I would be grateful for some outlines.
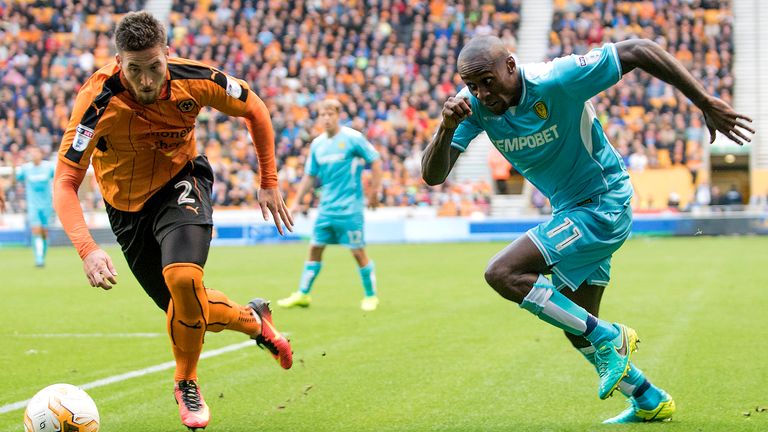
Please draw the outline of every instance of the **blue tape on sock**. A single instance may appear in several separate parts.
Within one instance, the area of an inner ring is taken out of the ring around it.
[[[639,385],[635,390],[632,395],[633,397],[638,398],[642,396],[650,387],[651,386],[650,382],[646,379],[645,379],[642,384]]]

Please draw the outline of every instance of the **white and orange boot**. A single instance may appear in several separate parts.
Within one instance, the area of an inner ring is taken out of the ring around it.
[[[261,320],[261,330],[260,334],[250,336],[261,348],[266,349],[278,362],[283,369],[290,369],[292,365],[292,350],[289,341],[276,329],[272,320],[271,312],[268,301],[260,298],[256,298],[247,305],[252,308],[254,313]]]
[[[176,401],[179,407],[180,416],[183,424],[193,431],[197,429],[204,429],[208,424],[210,420],[210,411],[202,396],[199,386],[195,380],[181,380],[176,383],[174,389],[174,393]]]

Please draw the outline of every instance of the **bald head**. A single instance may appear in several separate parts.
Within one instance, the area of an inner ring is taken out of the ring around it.
[[[511,54],[499,38],[494,36],[478,36],[471,39],[461,50],[458,57],[457,64],[460,75],[473,75],[496,64],[499,60],[506,59]]]
[[[459,74],[469,90],[488,110],[497,115],[501,115],[507,109],[518,102],[521,94],[522,82],[521,77],[514,58],[499,38],[492,36],[480,36],[472,39],[462,48],[457,61],[458,70]]]

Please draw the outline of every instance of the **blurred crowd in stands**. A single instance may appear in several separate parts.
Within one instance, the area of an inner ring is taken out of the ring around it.
[[[707,92],[733,105],[733,58],[732,11],[728,0],[659,0],[649,1],[555,0],[555,5],[548,58],[583,53],[606,42],[617,42],[631,38],[647,38],[655,41],[680,61],[705,88]],[[710,189],[706,179],[698,178],[709,137],[701,112],[681,93],[671,86],[640,70],[634,70],[624,76],[620,83],[596,96],[592,101],[608,138],[618,151],[631,173],[650,169],[687,168],[694,187]],[[721,195],[718,187],[706,194],[699,193],[684,200],[692,205],[718,205],[723,203],[703,198]],[[649,204],[637,202],[638,207]]]
[[[500,33],[514,47],[519,20],[519,0],[489,2],[476,0],[453,6],[443,1],[388,1],[374,2],[352,1],[300,1],[280,2],[222,0],[175,6],[170,18],[170,45],[178,55],[213,64],[232,75],[244,78],[267,103],[277,135],[277,152],[282,186],[290,199],[302,175],[309,142],[320,132],[316,124],[315,102],[329,97],[338,98],[344,106],[343,123],[362,132],[381,154],[384,164],[383,205],[394,206],[447,204],[461,213],[487,210],[491,188],[486,180],[428,189],[420,179],[420,153],[434,132],[444,100],[458,92],[460,81],[455,71],[456,57],[466,38],[476,34]],[[253,168],[255,159],[244,130],[236,121],[211,112],[206,121],[201,121],[197,133],[216,169],[218,179],[216,202],[221,205],[237,205],[252,198],[254,190]]]
[[[123,13],[141,8],[142,4],[135,0],[116,2],[98,0],[80,1],[55,0],[22,2],[0,1],[0,115],[0,165],[6,168],[20,165],[27,161],[28,148],[39,147],[45,159],[53,159],[68,121],[77,91],[90,74],[114,58],[114,50],[111,38],[116,19]],[[7,201],[6,211],[19,212],[25,209],[23,184],[0,180],[0,187],[4,187]],[[84,190],[83,205],[87,208],[104,207],[97,189],[90,183]]]
[[[733,62],[732,14],[728,1],[704,0],[689,1],[677,0],[624,2],[586,0],[557,1],[548,56],[552,58],[569,54],[586,52],[590,47],[607,41],[616,42],[635,37],[652,39],[678,59],[706,89],[708,93],[717,96],[732,105],[733,80],[732,71]],[[607,135],[622,156],[628,168],[637,171],[651,168],[688,167],[693,183],[702,164],[703,148],[709,137],[704,125],[703,116],[686,97],[669,85],[644,72],[637,70],[626,75],[618,85],[598,95],[593,101]]]
[[[427,189],[420,177],[420,153],[429,140],[440,117],[442,102],[462,88],[455,66],[457,54],[466,39],[478,34],[497,34],[515,51],[521,0],[492,1],[320,0],[204,0],[196,2],[175,2],[170,15],[168,36],[172,54],[205,62],[246,81],[268,105],[276,132],[276,149],[281,185],[290,201],[302,174],[309,143],[318,133],[314,103],[330,96],[341,100],[345,108],[341,122],[363,132],[381,153],[385,170],[383,204],[391,206],[440,205],[456,213],[487,212],[495,186],[483,179]],[[47,157],[54,157],[79,86],[94,71],[113,59],[112,29],[122,13],[143,7],[141,0],[121,2],[93,1],[0,2],[0,147],[3,167],[23,163],[28,146],[39,146]],[[729,7],[725,1],[642,1],[556,0],[549,57],[587,52],[591,47],[632,37],[647,37],[657,41],[685,64],[710,92],[730,102],[733,83],[731,74],[733,47]],[[649,75],[634,71],[621,83],[593,100],[608,135],[631,170],[685,166],[695,178],[702,162],[702,139],[707,140],[700,115],[683,96]],[[253,206],[259,176],[255,154],[243,122],[206,109],[198,119],[197,135],[199,150],[207,154],[216,172],[214,198],[217,206]],[[97,189],[90,186],[82,197],[86,209],[103,206]],[[19,186],[6,190],[12,211],[15,196],[21,196]]]

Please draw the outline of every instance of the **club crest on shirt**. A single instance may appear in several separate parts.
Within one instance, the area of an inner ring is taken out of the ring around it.
[[[340,141],[338,145],[339,149],[344,149],[346,147],[346,143],[344,141]]]
[[[180,102],[177,105],[180,111],[185,113],[188,112],[192,111],[195,106],[195,102],[191,99],[187,99]]]
[[[534,104],[533,109],[537,116],[543,120],[545,120],[549,117],[549,113],[548,108],[544,102],[543,101],[539,101]]]

